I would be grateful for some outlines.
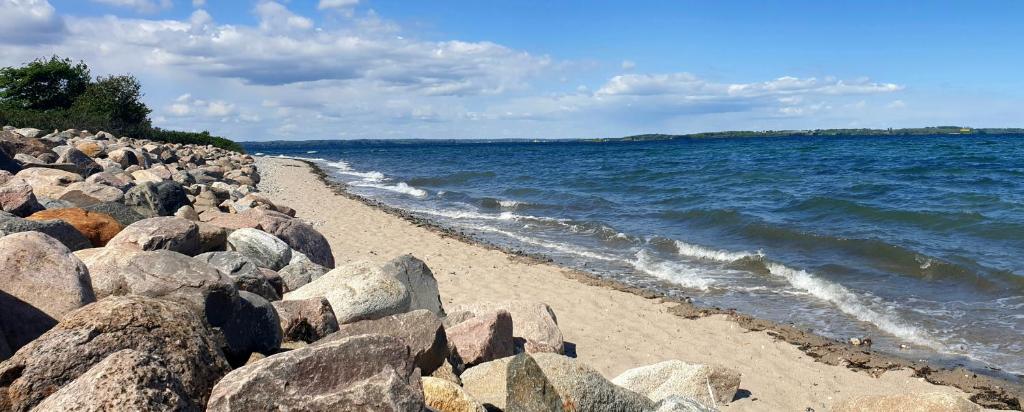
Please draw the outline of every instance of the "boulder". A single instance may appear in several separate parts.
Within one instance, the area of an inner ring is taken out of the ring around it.
[[[558,326],[556,317],[552,309],[546,304],[538,302],[519,300],[500,302],[483,302],[466,305],[462,305],[451,308],[451,313],[467,312],[460,317],[478,316],[500,310],[504,310],[512,316],[513,324],[513,332],[517,352],[539,353],[544,352],[563,353],[564,349],[563,336]]]
[[[339,326],[329,302],[323,298],[311,298],[305,300],[277,301],[272,303],[279,316],[284,341],[298,341],[310,343],[320,340],[330,334],[338,331]]]
[[[521,412],[532,411],[544,412],[553,411],[563,411],[563,403],[558,393],[551,385],[535,360],[528,355],[523,354],[516,356],[487,362],[466,370],[461,376],[464,390],[486,406],[491,406],[500,410]]]
[[[278,272],[284,283],[285,289],[289,291],[295,290],[322,276],[327,273],[330,269],[307,260],[294,263],[290,263]]]
[[[124,226],[127,226],[146,218],[146,216],[141,215],[132,208],[121,203],[99,203],[83,207],[85,210],[107,214],[115,219]]]
[[[94,247],[102,247],[124,228],[119,222],[109,215],[97,212],[92,212],[79,208],[67,208],[63,209],[50,209],[37,212],[25,219],[34,221],[61,220],[71,225],[89,240]]]
[[[117,163],[123,168],[127,168],[133,166],[145,166],[142,160],[142,157],[133,150],[126,148],[113,150],[108,153],[108,158]]]
[[[378,266],[365,262],[359,262],[335,268],[316,280],[285,295],[284,300],[299,300],[317,297],[324,297],[329,301],[340,324],[353,323],[361,320],[376,319],[409,311],[410,307],[410,296],[405,286],[398,280],[383,273]]]
[[[104,202],[123,202],[124,198],[124,193],[118,188],[97,183],[85,182],[76,182],[67,186],[57,199],[68,200],[79,204],[88,203],[86,205]]]
[[[130,175],[123,172],[117,172],[106,171],[94,174],[84,180],[89,183],[104,185],[118,189],[122,192],[121,198],[123,199],[123,193],[135,185]]]
[[[656,364],[627,370],[613,380],[615,384],[646,396],[656,402],[674,395],[693,399],[705,405],[721,405],[733,401],[740,384],[740,374],[733,370],[721,367],[698,364],[691,364],[677,360],[670,360]]]
[[[68,313],[96,300],[87,268],[71,251],[55,239],[40,232],[23,232],[0,237],[0,332],[4,332],[0,338],[11,351],[15,351],[52,327]]]
[[[178,183],[171,181],[162,181],[158,183],[148,182],[142,183],[130,189],[125,195],[125,204],[134,207],[143,215],[156,216],[171,216],[182,207],[191,204],[182,186]]]
[[[75,148],[91,158],[95,158],[104,151],[104,147],[95,141],[85,140],[79,142],[75,144]]]
[[[91,242],[80,232],[73,226],[66,222],[59,220],[34,221],[18,217],[6,212],[0,212],[0,236],[16,233],[28,232],[32,231],[44,233],[58,240],[65,246],[73,251],[91,247]]]
[[[222,379],[214,388],[207,406],[209,412],[263,410],[366,411],[421,411],[424,405],[420,376],[407,347],[401,340],[390,336],[364,335],[351,337],[281,353],[234,370]]]
[[[292,248],[301,252],[314,262],[328,268],[335,268],[335,262],[330,245],[324,236],[308,224],[298,219],[290,218],[286,219],[280,218],[265,218],[260,220],[260,224],[263,230],[279,238]]]
[[[198,254],[200,247],[198,226],[193,222],[175,217],[155,217],[136,222],[126,227],[109,241],[109,245],[129,244],[134,245],[143,250],[169,250],[192,256]]]
[[[38,202],[32,187],[24,179],[18,178],[13,178],[0,185],[0,207],[4,211],[8,212],[17,216],[23,217],[44,209],[42,205]]]
[[[234,282],[238,289],[257,294],[271,301],[280,300],[280,295],[267,279],[253,260],[238,252],[230,251],[220,251],[216,252],[209,252],[198,255],[194,258],[206,263],[228,275]]]
[[[0,149],[0,171],[5,171],[11,173],[16,173],[23,169],[22,168],[21,164],[14,159],[5,152]]]
[[[218,227],[197,221],[197,225],[199,229],[200,247],[200,252],[222,251],[226,249],[227,235],[227,231],[223,228]]]
[[[226,213],[215,210],[208,209],[199,214],[199,220],[216,226],[232,230],[245,228],[262,229],[258,221],[246,215],[231,213]]]
[[[868,412],[883,411],[906,412],[981,412],[983,408],[966,399],[947,393],[935,392],[933,393],[863,396],[849,398],[841,401],[832,408],[832,412]]]
[[[194,402],[181,381],[159,357],[131,349],[124,349],[111,354],[77,378],[65,385],[34,408],[34,412],[68,412],[128,410],[143,411],[202,411]]]
[[[19,154],[24,154],[34,156],[44,153],[52,153],[51,148],[53,145],[43,140],[35,138],[40,135],[39,129],[26,128],[10,131],[0,131],[0,149],[12,156]],[[20,131],[32,130],[33,132],[20,133]]]
[[[485,313],[450,327],[446,330],[450,347],[458,354],[464,364],[468,367],[497,359],[515,355],[513,336],[513,323],[511,315],[507,311],[499,310],[494,312]]]
[[[645,396],[618,386],[609,381],[598,372],[587,365],[575,359],[552,353],[537,353],[532,355],[545,374],[551,384],[557,391],[564,403],[574,405],[578,410],[599,411],[635,411],[640,412],[652,409],[654,403]]]
[[[36,197],[57,199],[63,192],[65,187],[75,182],[79,182],[84,180],[79,174],[51,168],[34,167],[25,169],[17,173],[15,176],[22,179],[32,186],[34,193]]]
[[[410,348],[415,359],[416,366],[420,368],[422,374],[429,375],[442,365],[447,358],[448,352],[448,344],[444,328],[440,319],[427,310],[418,310],[411,312],[394,315],[372,320],[365,320],[353,323],[340,325],[339,331],[323,339],[323,343],[347,337],[366,334],[387,335],[402,339]]]
[[[56,163],[66,163],[73,164],[79,168],[81,176],[85,177],[98,172],[103,171],[103,168],[90,157],[88,155],[77,149],[72,147],[65,147],[59,155]]]
[[[200,220],[198,214],[195,210],[191,205],[185,205],[187,206],[182,206],[179,210],[175,212],[174,216],[183,218],[188,220],[197,222]]]
[[[719,410],[713,407],[709,407],[693,399],[676,395],[668,397],[656,403],[654,412],[718,412]]]
[[[55,327],[24,347],[10,359],[0,365],[0,410],[26,412],[62,387],[78,378],[109,355],[124,349],[130,349],[151,355],[162,360],[170,372],[179,379],[186,393],[194,404],[204,405],[211,388],[229,369],[211,332],[200,318],[183,305],[170,301],[137,296],[107,298],[67,314]]]
[[[271,355],[279,349],[282,342],[282,332],[280,326],[280,320],[276,311],[270,302],[258,295],[244,291],[239,291],[239,303],[230,319],[223,327],[227,345],[224,352],[229,364],[236,367],[244,365],[254,352],[266,355]]]
[[[404,255],[390,261],[381,268],[384,273],[397,279],[402,282],[410,293],[410,310],[421,309],[429,310],[439,317],[446,317],[445,311],[442,307],[436,279],[425,263],[411,255]]]
[[[422,377],[421,381],[426,405],[436,412],[486,412],[484,406],[475,400],[458,385],[447,380],[431,377]]]
[[[283,241],[268,233],[259,230],[247,228],[232,231],[227,238],[227,246],[229,250],[237,251],[251,258],[261,267],[277,270],[286,266],[291,258],[291,249]]]
[[[92,287],[98,300],[113,295],[123,295],[128,293],[128,287],[125,283],[124,272],[130,269],[129,262],[135,256],[145,251],[130,245],[114,245],[114,246],[83,249],[73,253],[85,264],[89,271]]]

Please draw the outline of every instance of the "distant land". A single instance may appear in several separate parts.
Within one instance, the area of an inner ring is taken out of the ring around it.
[[[832,129],[794,130],[738,131],[707,132],[688,134],[644,134],[612,138],[556,139],[517,138],[495,139],[385,139],[319,140],[287,141],[283,140],[238,142],[249,150],[279,150],[312,148],[325,149],[334,146],[345,146],[365,144],[369,145],[382,143],[397,144],[417,144],[426,142],[444,144],[515,142],[632,142],[698,139],[750,138],[767,137],[818,136],[918,136],[941,135],[1014,135],[1024,136],[1024,128],[972,128],[957,126],[937,126],[933,127],[889,129]]]

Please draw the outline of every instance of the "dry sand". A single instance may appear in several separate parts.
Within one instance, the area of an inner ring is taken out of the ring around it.
[[[425,261],[436,275],[444,305],[514,299],[546,301],[554,310],[566,341],[575,344],[577,357],[610,378],[628,369],[670,359],[722,365],[741,371],[745,396],[721,408],[732,411],[782,411],[829,410],[837,400],[856,395],[937,392],[953,393],[966,398],[967,394],[955,388],[930,384],[907,369],[885,372],[880,377],[815,361],[796,347],[762,332],[752,332],[721,314],[689,321],[668,311],[675,305],[606,287],[587,284],[566,275],[569,270],[553,264],[538,263],[491,248],[447,236],[337,193],[321,181],[307,164],[293,160],[260,158],[261,191],[273,201],[292,206],[300,217],[315,225],[329,240],[338,264],[363,260],[383,262],[402,254],[411,254]]]

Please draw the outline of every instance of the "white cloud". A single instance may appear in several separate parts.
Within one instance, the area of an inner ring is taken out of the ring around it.
[[[171,0],[90,0],[94,2],[113,6],[130,8],[143,13],[151,13],[166,9],[170,9],[173,5]]]
[[[265,31],[300,30],[308,30],[313,28],[313,23],[310,19],[294,14],[283,5],[273,1],[263,1],[257,5],[255,10],[260,22],[260,28]]]
[[[234,104],[219,100],[210,101],[193,98],[191,94],[184,94],[175,99],[173,103],[167,106],[165,110],[169,116],[182,117],[193,115],[203,116],[213,118],[224,118],[233,114],[237,111]],[[253,115],[245,115],[250,117]]]
[[[320,0],[318,5],[318,9],[322,10],[329,9],[347,9],[354,6],[358,4],[359,0]]]
[[[890,83],[875,83],[863,78],[852,82],[832,79],[800,78],[787,76],[764,82],[730,84],[709,82],[689,73],[671,73],[669,74],[632,74],[615,76],[604,85],[596,94],[605,96],[622,95],[640,96],[645,95],[684,95],[689,98],[697,99],[723,97],[745,97],[780,96],[810,94],[825,94],[838,95],[884,93],[902,90],[902,86]]]
[[[66,34],[67,28],[64,21],[56,12],[52,5],[46,0],[0,0],[0,16],[3,16],[3,26],[0,30],[0,44],[44,44],[57,42]]]
[[[197,8],[201,7],[205,7],[206,3],[206,0],[192,0],[192,3],[193,7]]]
[[[623,60],[621,64],[621,69],[627,71],[633,70],[636,66],[635,62],[634,62],[630,60]]]
[[[888,104],[886,106],[887,108],[892,109],[901,109],[906,107],[906,103],[902,100],[897,99],[892,101]]]

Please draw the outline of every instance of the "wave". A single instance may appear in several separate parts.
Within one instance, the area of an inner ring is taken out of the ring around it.
[[[419,198],[424,198],[428,196],[428,194],[425,190],[413,187],[404,182],[400,182],[394,185],[379,184],[363,181],[365,182],[356,182],[350,183],[350,185],[360,187],[366,187],[380,189],[408,195]]]
[[[789,268],[781,264],[769,262],[766,265],[770,273],[785,280],[794,287],[804,291],[819,299],[829,302],[841,311],[861,321],[870,323],[882,330],[893,335],[919,345],[926,346],[936,350],[944,350],[943,345],[933,340],[921,329],[903,323],[897,317],[879,312],[865,305],[857,295],[840,285],[817,277],[806,271]]]
[[[759,251],[755,253],[745,252],[735,252],[713,249],[676,240],[674,241],[678,254],[686,257],[728,263],[734,262],[743,259],[753,258],[758,259],[764,257],[763,252]]]
[[[700,272],[697,268],[676,262],[668,261],[659,261],[654,258],[645,250],[641,250],[636,253],[635,260],[627,261],[637,270],[655,277],[675,283],[685,287],[707,291],[714,282],[710,279],[701,276]]]
[[[470,227],[477,230],[500,234],[519,241],[525,243],[564,253],[583,257],[611,262],[623,262],[620,258],[586,250],[566,244],[547,241],[488,226],[476,225]]]

